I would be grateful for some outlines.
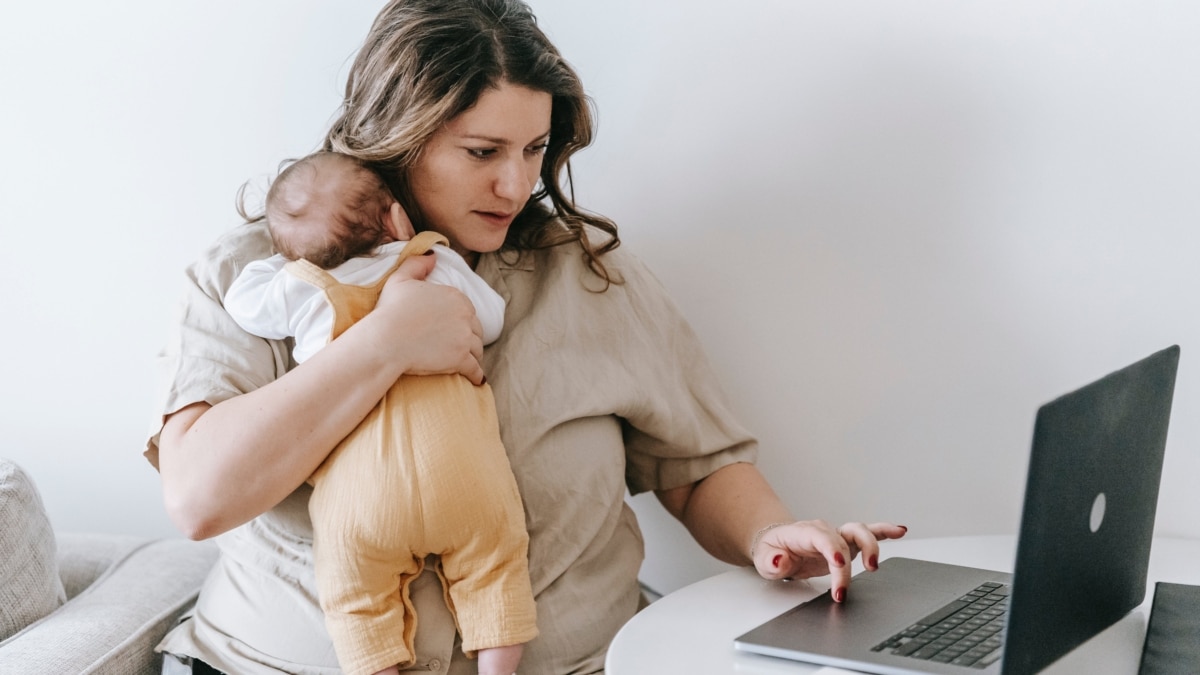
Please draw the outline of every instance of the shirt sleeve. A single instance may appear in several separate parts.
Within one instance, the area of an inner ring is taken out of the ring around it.
[[[166,416],[194,403],[205,402],[213,405],[263,386],[285,373],[291,363],[289,341],[268,340],[252,335],[240,327],[223,307],[225,292],[247,263],[272,255],[271,245],[264,222],[237,226],[228,232],[186,269],[183,290],[167,342],[157,358],[160,381],[159,403],[144,455],[157,468],[159,436]]]
[[[270,339],[283,339],[293,335],[293,330],[288,292],[288,275],[281,271],[286,260],[279,255],[250,262],[236,278],[225,294],[223,304],[225,309],[240,327],[251,334]]]
[[[603,329],[618,346],[631,403],[620,412],[626,449],[626,482],[631,493],[667,489],[699,481],[727,464],[756,461],[757,441],[740,422],[718,381],[700,341],[682,313],[654,275],[635,257],[619,250],[609,254],[625,283],[612,286],[605,294],[613,293],[612,316],[600,318],[611,326]]]

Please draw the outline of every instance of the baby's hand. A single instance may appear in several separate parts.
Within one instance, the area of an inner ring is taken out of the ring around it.
[[[411,221],[401,205],[397,202],[393,202],[390,208],[388,216],[393,231],[393,235],[397,241],[407,241],[412,239],[415,235],[415,231]]]

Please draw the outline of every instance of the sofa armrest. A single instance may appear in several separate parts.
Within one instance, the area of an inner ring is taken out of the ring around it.
[[[100,545],[101,555],[89,563],[81,552],[77,554],[94,567],[103,564],[104,551],[123,551],[124,555],[107,567],[98,578],[54,612],[0,643],[0,673],[65,673],[157,675],[161,672],[161,656],[154,652],[154,647],[192,604],[205,577],[217,558],[217,548],[212,542],[196,542],[180,539],[165,539],[139,542],[117,537],[107,549]]]
[[[68,600],[74,598],[93,584],[105,573],[136,550],[150,543],[150,538],[130,535],[83,533],[56,533],[56,543],[59,573]]]

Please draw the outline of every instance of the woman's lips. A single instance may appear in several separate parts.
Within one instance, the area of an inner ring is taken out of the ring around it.
[[[489,223],[497,227],[508,227],[517,214],[515,213],[507,213],[480,211],[475,211],[479,216]]]

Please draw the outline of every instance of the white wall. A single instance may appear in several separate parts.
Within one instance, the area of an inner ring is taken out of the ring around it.
[[[1200,469],[1197,379],[1200,190],[1200,82],[1194,75],[1200,5],[1162,0],[840,1],[612,0],[604,3],[534,0],[543,26],[581,73],[599,108],[600,140],[575,163],[580,202],[619,221],[626,244],[651,264],[693,322],[744,419],[763,441],[760,464],[797,514],[830,519],[895,519],[919,536],[1015,531],[1034,410],[1039,404],[1168,344],[1184,347],[1158,521],[1160,533],[1200,537],[1200,505],[1187,488]],[[0,9],[0,120],[8,140],[0,157],[0,219],[7,251],[2,298],[0,451],[32,470],[60,528],[170,534],[153,473],[140,455],[153,406],[153,356],[162,341],[184,263],[235,219],[231,198],[242,181],[263,178],[281,158],[312,150],[336,104],[345,66],[381,2],[296,0],[129,0],[116,6],[72,0],[51,5],[5,3]],[[647,579],[665,591],[716,569],[650,498],[636,497],[648,541]],[[62,269],[45,270],[50,253]]]

